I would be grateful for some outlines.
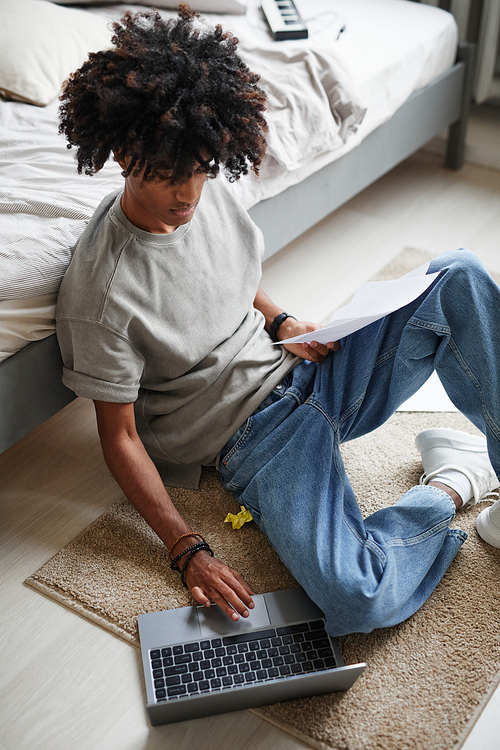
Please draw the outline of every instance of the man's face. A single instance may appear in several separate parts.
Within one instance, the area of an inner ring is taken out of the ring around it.
[[[122,209],[129,220],[137,227],[154,234],[172,233],[178,226],[188,223],[192,218],[200,199],[207,176],[205,168],[198,166],[189,178],[182,182],[172,184],[168,180],[156,179],[149,181],[142,181],[142,174],[135,176],[131,174],[125,178],[125,190],[122,199]]]

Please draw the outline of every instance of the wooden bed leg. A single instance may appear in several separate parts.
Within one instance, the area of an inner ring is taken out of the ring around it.
[[[460,41],[457,52],[457,62],[463,62],[465,67],[460,114],[459,118],[449,129],[445,162],[446,166],[452,169],[457,170],[463,166],[465,151],[466,132],[472,96],[472,90],[474,67],[474,61],[475,45],[466,41]]]

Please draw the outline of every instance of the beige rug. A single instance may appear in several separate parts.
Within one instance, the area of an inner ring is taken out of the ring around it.
[[[470,535],[440,584],[423,608],[404,624],[365,635],[355,634],[340,639],[346,664],[367,661],[369,667],[348,692],[287,702],[256,710],[257,714],[314,747],[341,750],[450,750],[459,746],[500,678],[500,552],[482,542],[475,531],[475,518],[484,505],[458,513],[455,524]],[[193,603],[168,564],[166,549],[127,501],[116,504],[26,581],[30,586],[137,646],[137,616],[142,613]],[[392,504],[417,481],[421,468],[413,437],[421,430],[434,425],[476,431],[461,414],[398,413],[375,433],[343,446],[343,453],[347,469],[364,515]],[[218,556],[239,571],[257,593],[291,587],[296,583],[253,522],[236,531],[223,520],[227,513],[240,510],[232,495],[221,488],[216,471],[206,470],[199,491],[172,489],[171,495],[183,517],[206,537]],[[409,256],[410,269],[419,263],[419,254]],[[392,277],[409,270],[403,262]]]

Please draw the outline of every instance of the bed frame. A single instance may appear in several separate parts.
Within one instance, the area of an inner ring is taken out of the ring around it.
[[[424,88],[414,93],[389,121],[375,130],[355,148],[340,159],[274,197],[263,201],[250,209],[249,213],[265,234],[266,259],[299,236],[389,171],[444,130],[449,127],[445,165],[457,170],[463,165],[466,129],[471,97],[474,46],[466,42],[459,43],[456,64]],[[45,339],[31,344],[0,364],[0,452],[5,450],[73,400],[76,396],[61,383],[62,363],[55,334]]]

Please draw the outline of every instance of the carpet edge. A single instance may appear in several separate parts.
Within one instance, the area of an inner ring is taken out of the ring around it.
[[[334,750],[333,746],[324,743],[313,739],[312,737],[306,735],[299,730],[290,725],[268,716],[264,710],[261,708],[253,708],[247,709],[252,713],[268,723],[283,731],[284,733],[301,741],[308,747],[314,748],[314,750]]]
[[[455,747],[455,750],[461,750],[467,739],[472,732],[481,715],[495,692],[500,685],[500,669],[497,673],[496,678],[491,684],[489,689],[485,694],[469,720],[467,724],[459,738]]]
[[[75,599],[64,594],[57,589],[39,581],[32,576],[30,576],[23,581],[24,585],[42,594],[52,601],[63,606],[70,611],[77,614],[84,619],[98,626],[105,631],[138,648],[140,647],[137,639],[118,626],[109,619],[91,610],[80,605]]]

